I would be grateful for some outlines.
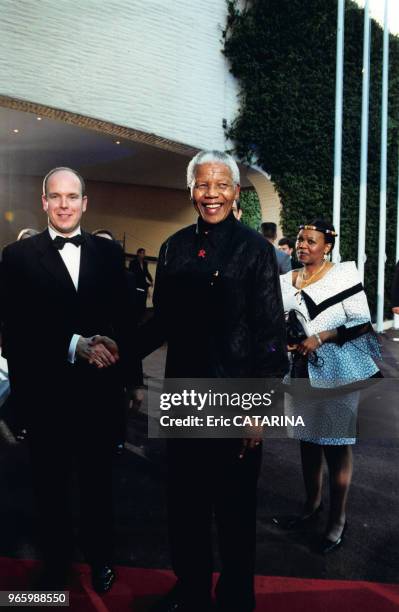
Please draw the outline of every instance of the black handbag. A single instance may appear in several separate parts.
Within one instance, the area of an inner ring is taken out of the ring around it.
[[[303,326],[303,325],[298,317],[296,310],[291,310],[285,313],[286,325],[287,344],[291,346],[292,345],[300,344],[304,340],[307,338],[307,335]]]

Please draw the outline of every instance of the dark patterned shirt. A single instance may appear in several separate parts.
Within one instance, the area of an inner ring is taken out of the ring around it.
[[[168,342],[166,376],[176,378],[223,377],[227,378],[264,377],[282,377],[288,369],[285,341],[285,325],[275,249],[259,234],[240,223],[231,215],[219,224],[207,224],[199,219],[197,224],[187,227],[170,237],[161,247],[157,270],[153,301],[155,312],[154,318],[142,331],[147,354],[164,340]]]

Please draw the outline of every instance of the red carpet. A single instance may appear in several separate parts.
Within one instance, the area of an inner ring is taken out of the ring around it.
[[[272,577],[257,576],[256,581],[257,603],[257,612],[399,612],[399,585],[392,585],[376,583]],[[172,586],[174,580],[171,571],[161,570],[117,567],[118,578],[111,592],[101,598],[91,589],[88,566],[76,565],[76,575],[70,589],[70,609],[74,612],[146,612],[155,600]],[[39,567],[38,562],[0,557],[0,590],[27,590],[30,581]]]

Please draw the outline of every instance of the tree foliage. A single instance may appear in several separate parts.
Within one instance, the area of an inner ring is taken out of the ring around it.
[[[248,189],[244,190],[241,190],[240,198],[240,202],[242,213],[241,221],[245,224],[256,230],[260,230],[261,218],[261,212],[259,199],[257,194],[254,189]]]
[[[300,223],[317,216],[332,218],[335,96],[337,0],[248,0],[243,7],[233,0],[228,2],[228,20],[225,33],[225,55],[230,60],[231,71],[240,83],[240,109],[237,117],[227,130],[227,135],[234,143],[235,151],[243,161],[255,161],[270,174],[282,202],[282,227],[285,235],[295,236]],[[341,230],[341,258],[345,260],[357,258],[363,42],[363,12],[354,2],[346,2],[345,18],[342,186]],[[365,282],[370,301],[374,309],[376,293],[379,210],[382,42],[382,29],[373,21],[371,31],[371,66],[366,249],[367,255]],[[388,294],[395,261],[397,186],[398,180],[399,61],[399,39],[390,36],[389,117],[388,156],[386,289]]]

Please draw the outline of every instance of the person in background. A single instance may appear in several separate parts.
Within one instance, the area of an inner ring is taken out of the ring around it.
[[[39,231],[35,229],[31,228],[23,228],[19,233],[17,239],[17,241],[29,238],[38,234],[39,234]]]
[[[94,230],[92,233],[93,236],[97,236],[108,239],[109,240],[115,241],[115,238],[113,234],[110,230],[104,229],[96,229],[98,230]]]
[[[279,250],[285,253],[290,257],[291,263],[291,269],[297,269],[302,267],[302,264],[296,259],[294,247],[295,247],[295,242],[291,239],[286,237],[282,237],[278,242],[278,246]]]
[[[233,202],[232,210],[235,217],[238,221],[241,221],[242,213],[241,205],[239,200]]]
[[[146,310],[146,306],[148,291],[149,287],[153,287],[153,279],[148,269],[148,263],[145,258],[146,252],[144,248],[139,248],[137,251],[136,258],[131,261],[129,267],[129,271],[134,274],[137,294],[138,314],[140,319],[142,318]]]
[[[15,402],[12,394],[10,394],[3,409],[3,418],[13,434],[16,441],[20,442],[24,441],[27,435],[27,431],[25,425],[26,420],[24,416],[24,407],[19,405]],[[31,228],[24,228],[19,233],[17,237],[17,241],[24,240],[36,235],[40,233],[38,230]],[[0,275],[1,273],[1,267],[0,269]],[[1,340],[0,345],[1,347]]]
[[[394,315],[399,315],[399,260],[396,265],[393,282],[392,286],[391,301],[392,307],[392,311]]]
[[[265,239],[273,245],[277,259],[278,267],[280,275],[286,273],[291,270],[291,261],[289,255],[276,248],[274,244],[277,237],[277,225],[272,222],[265,222],[261,224],[261,230],[263,235]]]

